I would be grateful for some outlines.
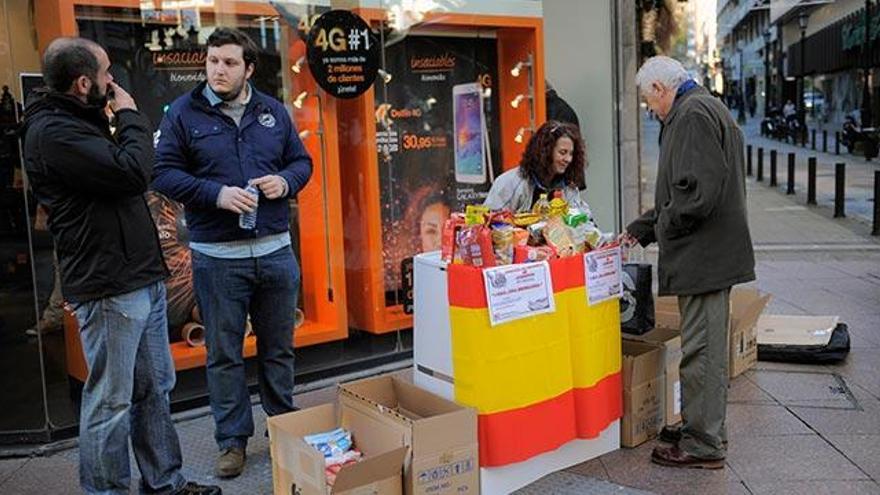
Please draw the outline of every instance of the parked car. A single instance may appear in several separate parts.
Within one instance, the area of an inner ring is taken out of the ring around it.
[[[820,115],[824,114],[825,106],[825,101],[824,94],[818,91],[805,91],[804,93],[803,102],[806,113]]]

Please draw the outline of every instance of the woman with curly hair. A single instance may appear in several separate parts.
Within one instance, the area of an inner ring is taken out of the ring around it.
[[[578,129],[573,125],[556,121],[548,121],[541,126],[529,141],[518,166],[500,175],[493,183],[484,204],[494,210],[507,209],[516,212],[530,211],[543,192],[551,200],[555,191],[561,190],[564,198],[570,205],[575,206],[589,214],[589,209],[581,191],[586,190],[584,173],[586,162],[585,146]]]

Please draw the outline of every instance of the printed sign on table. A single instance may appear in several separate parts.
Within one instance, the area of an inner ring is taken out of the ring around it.
[[[621,261],[621,251],[619,245],[614,247],[592,251],[585,254],[584,259],[585,278],[587,285],[587,298],[590,306],[615,298],[621,298],[623,289],[621,274],[622,270]]]
[[[483,273],[491,325],[493,326],[511,321],[536,315],[555,312],[555,303],[549,264],[545,261],[533,263],[506,265],[484,269]]]

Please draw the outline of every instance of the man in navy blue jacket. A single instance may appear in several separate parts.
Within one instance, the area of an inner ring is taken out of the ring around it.
[[[190,230],[195,296],[206,327],[207,375],[210,401],[216,429],[214,434],[220,450],[215,473],[224,478],[239,476],[244,467],[247,441],[255,432],[246,382],[242,349],[248,313],[257,339],[260,395],[264,410],[270,416],[293,411],[293,327],[301,271],[291,249],[288,201],[306,185],[312,173],[312,164],[283,105],[252,87],[248,81],[255,69],[258,48],[246,34],[234,28],[219,28],[207,39],[206,82],[173,102],[154,137],[156,160],[152,188],[186,205],[186,221]],[[256,228],[248,230],[239,227],[239,215],[257,210]],[[259,198],[244,190],[249,183],[259,188]]]

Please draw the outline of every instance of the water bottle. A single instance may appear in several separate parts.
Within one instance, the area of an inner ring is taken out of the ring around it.
[[[256,227],[257,211],[256,205],[252,212],[244,212],[240,214],[239,221],[239,228],[247,230],[252,230]],[[249,183],[245,190],[245,191],[259,199],[259,189],[255,186]]]

